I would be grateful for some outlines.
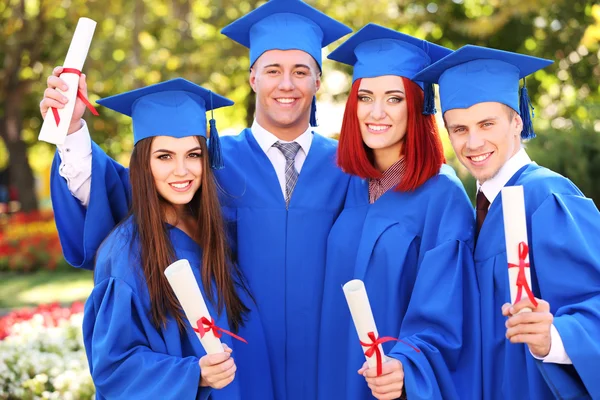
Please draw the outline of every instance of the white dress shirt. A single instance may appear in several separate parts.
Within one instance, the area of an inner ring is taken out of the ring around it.
[[[502,166],[496,176],[480,185],[478,181],[477,186],[478,190],[482,191],[490,203],[490,206],[510,179],[524,166],[533,163],[523,147],[521,149]],[[546,357],[540,358],[532,354],[532,356],[546,363],[567,364],[573,364],[565,350],[564,345],[559,333],[553,324],[551,326],[551,344],[549,353]]]
[[[284,198],[286,193],[285,172],[285,165],[286,161],[282,152],[277,148],[272,146],[277,142],[290,143],[279,139],[273,134],[262,127],[254,120],[251,131],[258,144],[265,153],[271,162],[275,170]],[[306,131],[293,140],[301,146],[295,158],[295,167],[298,173],[300,172],[312,143],[313,136],[312,129],[309,125]]]
[[[67,136],[64,144],[57,146],[61,162],[59,169],[59,174],[66,179],[70,192],[86,207],[89,203],[91,184],[91,171],[92,167],[91,146],[91,140],[87,125],[84,120],[81,129]],[[251,131],[259,145],[271,162],[275,170],[282,192],[285,197],[285,158],[280,150],[273,146],[279,139],[254,121]],[[311,127],[309,125],[307,130],[294,140],[301,146],[295,158],[296,171],[300,172],[312,143],[313,136]]]
[[[57,145],[58,152],[61,162],[59,166],[59,174],[66,179],[68,187],[73,196],[79,200],[83,206],[87,207],[89,202],[91,187],[92,151],[90,135],[86,123],[82,119],[83,125],[81,129],[67,136],[63,145]]]

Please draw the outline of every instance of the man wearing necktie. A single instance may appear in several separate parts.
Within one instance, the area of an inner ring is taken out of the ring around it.
[[[225,193],[222,197],[223,213],[228,222],[232,250],[259,308],[267,342],[268,354],[252,354],[252,345],[233,352],[239,357],[242,350],[252,357],[269,357],[276,399],[314,399],[316,395],[318,329],[324,278],[327,236],[343,206],[350,178],[335,166],[336,142],[313,131],[316,121],[316,94],[321,84],[322,48],[350,32],[349,28],[301,1],[271,0],[224,28],[222,34],[249,48],[251,68],[249,82],[256,95],[256,112],[254,124],[237,135],[221,137],[224,168],[214,173]],[[68,139],[59,149],[52,173],[52,196],[58,229],[65,256],[72,265],[91,269],[98,246],[118,221],[126,215],[129,201],[128,171],[106,156],[90,139],[81,109],[74,114]],[[61,106],[58,102],[62,95],[54,89],[62,84],[55,69],[55,76],[50,77],[41,107],[43,113],[51,106]],[[253,339],[242,327],[239,334],[252,343]],[[80,86],[85,93],[85,79],[81,78]]]
[[[478,235],[474,255],[481,302],[484,399],[499,399],[600,398],[600,382],[595,371],[600,363],[600,312],[600,214],[594,203],[567,179],[531,161],[521,143],[523,139],[533,139],[529,98],[525,86],[519,91],[519,80],[552,63],[544,59],[492,49],[468,45],[423,70],[415,79],[438,83],[444,121],[457,157],[477,180],[478,191],[476,212]],[[513,305],[507,303],[510,297],[501,199],[499,195],[502,187],[521,185],[524,190],[533,294],[537,299],[537,307],[527,298]],[[528,307],[532,312],[518,313]]]

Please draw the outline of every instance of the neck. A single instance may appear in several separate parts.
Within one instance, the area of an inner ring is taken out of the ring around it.
[[[377,170],[383,173],[389,169],[390,167],[401,159],[401,153],[397,148],[391,147],[393,148],[377,149],[373,150],[374,161],[374,165]]]

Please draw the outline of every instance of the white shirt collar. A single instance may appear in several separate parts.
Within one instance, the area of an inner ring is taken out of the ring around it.
[[[496,176],[480,185],[478,181],[477,188],[482,191],[490,203],[493,203],[495,199],[503,188],[513,176],[516,173],[523,167],[532,162],[524,148],[522,148],[501,167]]]
[[[255,119],[252,125],[251,130],[257,142],[263,151],[266,153],[277,141],[286,142],[277,138],[275,135],[263,128]],[[304,132],[293,141],[296,142],[300,145],[305,154],[308,154],[312,141],[312,127],[309,125],[306,131]]]

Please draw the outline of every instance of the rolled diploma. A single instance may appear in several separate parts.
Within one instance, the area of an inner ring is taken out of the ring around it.
[[[71,120],[76,102],[76,98],[78,90],[79,76],[72,73],[65,73],[60,75],[67,85],[69,89],[65,92],[57,88],[58,91],[62,93],[67,97],[68,101],[64,108],[57,110],[60,117],[60,122],[57,126],[53,112],[48,110],[39,135],[38,140],[44,141],[55,144],[63,144],[65,140]],[[79,20],[64,63],[63,67],[68,68],[73,68],[81,71],[88,53],[96,25],[96,22],[88,18],[80,18]]]
[[[377,330],[369,301],[364,284],[361,280],[355,279],[348,282],[342,287],[351,313],[354,324],[358,334],[359,340],[364,343],[371,343],[371,339],[367,336],[369,332],[374,332],[376,338],[380,338]],[[375,353],[370,357],[365,356],[369,367],[374,369],[377,365]],[[381,345],[378,346],[382,359],[382,363],[387,362]],[[363,353],[368,347],[363,346]]]
[[[525,210],[524,194],[522,186],[511,186],[502,188],[502,200],[503,214],[507,260],[509,264],[519,265],[519,243],[523,242],[528,245],[527,230]],[[509,282],[511,300],[511,304],[515,303],[516,298],[518,291],[517,281],[518,273],[518,268],[508,268]],[[529,268],[525,268],[525,274],[529,287],[531,287],[531,276]],[[525,308],[521,312],[531,312],[531,309]],[[529,263],[529,253],[524,261]],[[526,295],[523,290],[522,298]]]
[[[193,327],[197,327],[197,321],[203,317],[212,320],[209,312],[189,263],[187,259],[182,259],[173,263],[165,269],[164,273],[176,296],[181,305],[188,320]],[[205,333],[202,338],[197,331],[196,334],[207,354],[222,353],[224,349],[219,339],[215,337],[212,331]]]

